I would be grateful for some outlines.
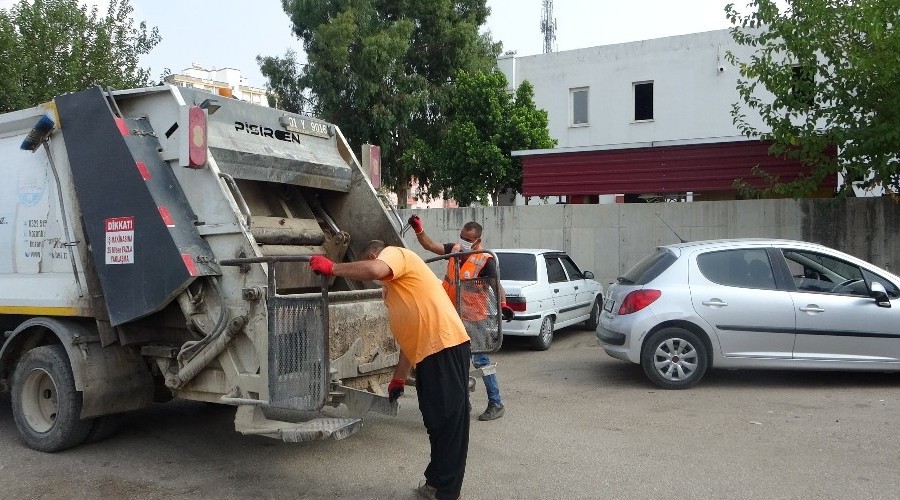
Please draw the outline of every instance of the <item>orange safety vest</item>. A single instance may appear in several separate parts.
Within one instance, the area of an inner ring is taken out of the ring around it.
[[[459,309],[462,319],[468,321],[479,321],[487,318],[488,308],[488,294],[484,291],[474,291],[465,289],[460,293],[463,306]],[[460,267],[460,282],[477,278],[492,256],[487,253],[469,255]],[[456,288],[454,284],[456,280],[456,267],[453,257],[448,262],[447,270],[442,285],[456,307]],[[450,253],[460,253],[460,247],[457,242],[452,248]]]

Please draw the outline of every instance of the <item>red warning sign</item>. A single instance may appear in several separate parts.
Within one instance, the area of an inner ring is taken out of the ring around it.
[[[131,216],[125,217],[109,218],[105,220],[106,241],[105,264],[134,264],[134,218]]]

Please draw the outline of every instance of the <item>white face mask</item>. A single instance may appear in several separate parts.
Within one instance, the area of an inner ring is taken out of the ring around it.
[[[464,240],[460,239],[458,243],[459,247],[462,252],[467,252],[472,250],[472,248],[473,244]]]

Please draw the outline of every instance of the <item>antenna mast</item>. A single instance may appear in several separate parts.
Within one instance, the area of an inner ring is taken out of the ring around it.
[[[543,0],[543,7],[541,23],[541,31],[543,35],[544,43],[544,53],[550,53],[555,51],[556,33],[557,26],[556,24],[556,20],[553,16],[553,0]]]

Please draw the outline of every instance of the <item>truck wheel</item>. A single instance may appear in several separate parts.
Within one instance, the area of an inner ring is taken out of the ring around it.
[[[69,360],[64,348],[60,345],[49,345],[34,348],[26,353],[17,364],[13,377],[11,400],[15,423],[26,444],[33,449],[44,452],[55,452],[76,446],[84,441],[92,427],[91,420],[80,420],[82,400],[80,393],[76,391]]]
[[[663,389],[686,389],[700,381],[708,367],[707,351],[705,345],[697,335],[685,329],[676,327],[662,328],[650,336],[645,343],[641,355],[641,364],[645,373],[652,382]]]
[[[101,441],[115,434],[121,427],[123,417],[119,414],[112,414],[91,419],[91,426],[84,443],[91,443]]]
[[[532,344],[532,350],[543,351],[548,350],[552,342],[554,333],[553,334],[554,320],[553,316],[546,316],[542,322],[538,336],[533,339]]]

